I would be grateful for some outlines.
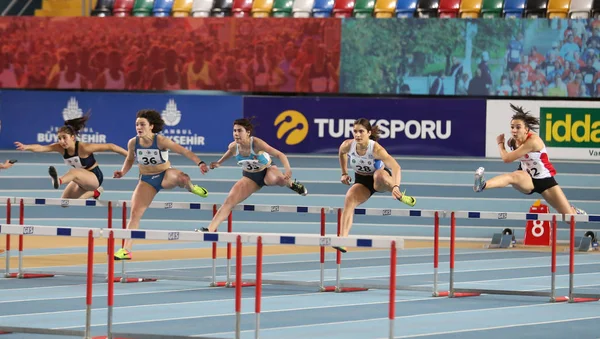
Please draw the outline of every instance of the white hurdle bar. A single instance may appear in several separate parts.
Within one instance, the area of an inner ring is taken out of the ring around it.
[[[17,197],[2,197],[3,201],[7,201],[7,216],[6,220],[7,224],[11,224],[11,208],[14,204],[19,206],[19,224],[23,225],[25,221],[25,206],[50,206],[73,207],[102,207],[108,209],[107,216],[107,227],[112,228],[112,202],[92,199],[73,199],[51,198]],[[23,234],[19,235],[18,262],[18,268],[17,273],[11,273],[10,268],[10,258],[11,254],[10,245],[10,235],[6,235],[6,263],[4,276],[7,278],[29,279],[34,278],[46,278],[53,277],[55,274],[81,276],[83,273],[67,272],[37,272],[31,271],[25,272],[23,265],[23,257],[24,247]]]
[[[404,249],[404,239],[400,237],[367,237],[351,236],[341,238],[335,235],[279,234],[218,232],[167,231],[157,230],[133,230],[107,229],[102,231],[102,237],[108,238],[108,244],[114,244],[114,239],[134,239],[203,242],[217,242],[236,243],[236,264],[235,307],[236,318],[235,325],[235,339],[241,338],[241,312],[242,290],[242,244],[257,244],[257,272],[262,272],[262,250],[262,245],[309,246],[341,246],[355,248],[375,248],[390,249],[391,253],[390,260],[389,310],[389,338],[394,338],[396,259],[397,249]],[[112,303],[113,299],[112,278],[114,258],[109,256],[108,268],[109,278],[107,337],[112,339]],[[262,289],[257,285],[255,314],[256,318],[256,335],[258,338],[260,309],[260,295]],[[259,284],[267,283],[258,276]],[[109,245],[109,249],[115,247]]]
[[[47,236],[70,237],[88,238],[87,254],[86,287],[86,303],[85,330],[80,332],[48,329],[30,328],[0,328],[0,331],[27,333],[56,334],[54,335],[72,335],[83,336],[84,339],[91,339],[91,323],[93,287],[94,245],[94,239],[101,237],[102,231],[98,228],[78,228],[55,226],[21,225],[16,225],[4,224],[0,226],[0,234],[24,236]]]
[[[569,222],[570,227],[569,254],[569,279],[568,302],[570,303],[591,302],[600,300],[600,293],[576,293],[574,285],[575,263],[575,241],[576,223],[600,223],[600,215],[582,215],[578,214],[576,215],[565,215],[564,219]]]
[[[280,213],[321,214],[321,234],[325,234],[325,215],[331,212],[333,208],[327,207],[302,206],[278,205],[240,204],[231,209],[234,211]],[[150,204],[149,208],[160,209],[172,209],[195,210],[213,211],[213,216],[220,205],[212,204],[181,202],[155,201]],[[215,287],[234,287],[235,283],[231,277],[231,243],[227,243],[226,274],[226,282],[217,282],[216,278],[217,265],[217,243],[215,242],[212,247],[212,274],[210,286]],[[323,289],[323,280],[319,283],[314,283],[298,281],[266,280],[262,280],[266,283],[275,284],[318,286]],[[135,282],[140,281],[155,281],[155,279],[126,278],[125,261],[121,261],[122,276],[120,282],[126,282],[131,281]],[[131,200],[118,200],[117,205],[123,208],[123,229],[126,229],[126,207],[131,205]],[[324,278],[324,247],[321,247],[321,277]],[[232,214],[230,213],[228,220],[228,232],[232,232]],[[243,286],[254,286],[255,281],[245,281]],[[193,280],[200,281],[204,279],[198,277]]]
[[[433,238],[434,242],[433,265],[433,282],[432,287],[403,285],[396,285],[397,290],[422,291],[427,292],[432,291],[432,296],[436,297],[439,296],[438,289],[439,242],[439,220],[446,215],[446,211],[436,210],[398,209],[357,208],[355,208],[354,215],[380,216],[401,217],[425,217],[434,219],[434,234]],[[336,250],[336,286],[326,286],[322,291],[331,292],[358,292],[370,289],[387,289],[389,286],[382,284],[351,284],[351,286],[343,286],[341,279],[341,261],[342,253]],[[337,214],[337,234],[339,235],[341,231],[341,220],[342,208],[336,208]]]
[[[556,297],[555,292],[556,266],[557,222],[564,219],[563,214],[549,213],[530,213],[508,212],[492,212],[470,211],[457,211],[450,212],[451,226],[451,230],[449,271],[450,275],[449,280],[449,291],[443,294],[452,297],[467,297],[478,296],[483,294],[515,295],[549,297],[550,302],[562,302],[568,299],[565,297]],[[454,264],[455,260],[456,224],[456,219],[483,219],[537,221],[550,221],[552,230],[551,245],[552,249],[550,271],[551,271],[550,292],[534,291],[523,291],[496,289],[454,288],[455,280]]]

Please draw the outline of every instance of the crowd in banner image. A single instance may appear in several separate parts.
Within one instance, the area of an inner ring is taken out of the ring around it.
[[[547,32],[552,32],[545,41],[528,39],[521,32],[511,39],[507,47],[503,62],[504,66],[498,83],[492,75],[489,53],[484,51],[481,55],[472,77],[464,70],[460,59],[453,57],[453,65],[447,74],[455,79],[455,95],[475,95],[572,97],[600,97],[600,21],[576,20],[567,20],[551,21],[537,21],[534,25],[551,25],[545,28]],[[429,94],[444,91],[439,87],[442,82],[433,81]]]
[[[143,90],[212,90],[270,92],[338,92],[339,43],[327,43],[338,25],[324,21],[291,20],[274,30],[271,21],[244,26],[220,19],[195,20],[191,19],[168,20],[160,18],[131,18],[127,20],[83,20],[86,18],[19,18],[0,28],[0,63],[3,67],[0,73],[0,88]]]

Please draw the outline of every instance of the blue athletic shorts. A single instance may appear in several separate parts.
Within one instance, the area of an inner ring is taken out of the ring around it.
[[[151,175],[142,175],[140,176],[140,180],[147,183],[153,187],[154,187],[157,192],[159,192],[162,188],[162,182],[164,177],[166,173],[166,171],[160,172],[162,173]]]

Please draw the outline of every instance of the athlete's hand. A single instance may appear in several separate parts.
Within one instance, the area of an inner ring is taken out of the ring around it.
[[[17,150],[23,151],[27,150],[27,147],[28,145],[23,144],[17,141],[18,142],[14,142],[15,145]]]
[[[202,174],[206,174],[209,170],[208,165],[207,167],[206,163],[202,163],[199,167]]]
[[[402,198],[402,194],[398,186],[394,186],[392,190],[392,195],[394,199],[400,200]]]
[[[505,140],[505,135],[503,134],[501,134],[497,136],[496,140],[497,144],[501,144],[500,143],[504,144]]]
[[[0,169],[7,169],[13,166],[13,163],[10,162],[10,160],[6,160],[3,164],[0,164]]]
[[[220,164],[217,162],[211,162],[209,166],[211,168],[209,169],[214,169],[220,167]]]
[[[118,171],[114,171],[113,176],[113,178],[122,178],[125,174],[124,175],[123,171],[117,170]]]
[[[347,174],[344,175],[342,175],[341,180],[341,181],[343,184],[350,185],[351,181],[352,181],[351,177]]]

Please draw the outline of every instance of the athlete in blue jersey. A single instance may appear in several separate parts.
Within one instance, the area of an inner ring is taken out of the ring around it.
[[[94,156],[94,152],[112,152],[127,156],[127,151],[121,147],[111,143],[99,144],[87,143],[76,140],[80,130],[84,128],[89,117],[89,113],[81,117],[65,121],[64,126],[60,127],[57,134],[58,142],[48,145],[40,145],[38,144],[26,145],[19,142],[15,142],[17,149],[22,151],[41,152],[56,152],[62,155],[66,165],[72,167],[67,173],[59,178],[55,166],[49,166],[49,172],[52,182],[53,188],[57,189],[62,185],[66,185],[61,197],[67,199],[87,199],[92,197],[97,199],[103,190],[101,186],[103,182],[103,174]]]
[[[170,150],[184,156],[197,164],[202,174],[208,173],[208,166],[191,151],[174,142],[170,139],[158,134],[163,128],[164,122],[160,114],[154,110],[141,110],[137,113],[136,126],[137,136],[128,141],[128,153],[121,170],[114,172],[114,178],[121,178],[127,174],[136,160],[139,166],[140,179],[132,197],[131,210],[127,229],[138,229],[140,221],[145,211],[161,189],[172,189],[176,187],[184,188],[193,193],[205,198],[208,194],[205,188],[192,184],[190,176],[177,169],[172,168],[168,158],[168,151]],[[132,240],[127,240],[124,247],[115,253],[115,260],[131,260],[131,254]]]
[[[227,152],[217,161],[210,164],[211,169],[217,168],[228,159],[233,156],[242,170],[243,176],[231,189],[227,198],[214,217],[208,228],[200,228],[204,232],[209,231],[214,232],[223,221],[227,218],[233,207],[245,200],[264,186],[286,186],[302,196],[306,196],[308,192],[304,185],[296,181],[291,180],[292,172],[289,162],[285,154],[267,144],[266,142],[256,137],[252,136],[253,126],[250,119],[236,119],[233,124],[233,132],[234,142],[230,143]],[[280,160],[285,170],[284,174],[272,163],[271,156],[275,157]]]

